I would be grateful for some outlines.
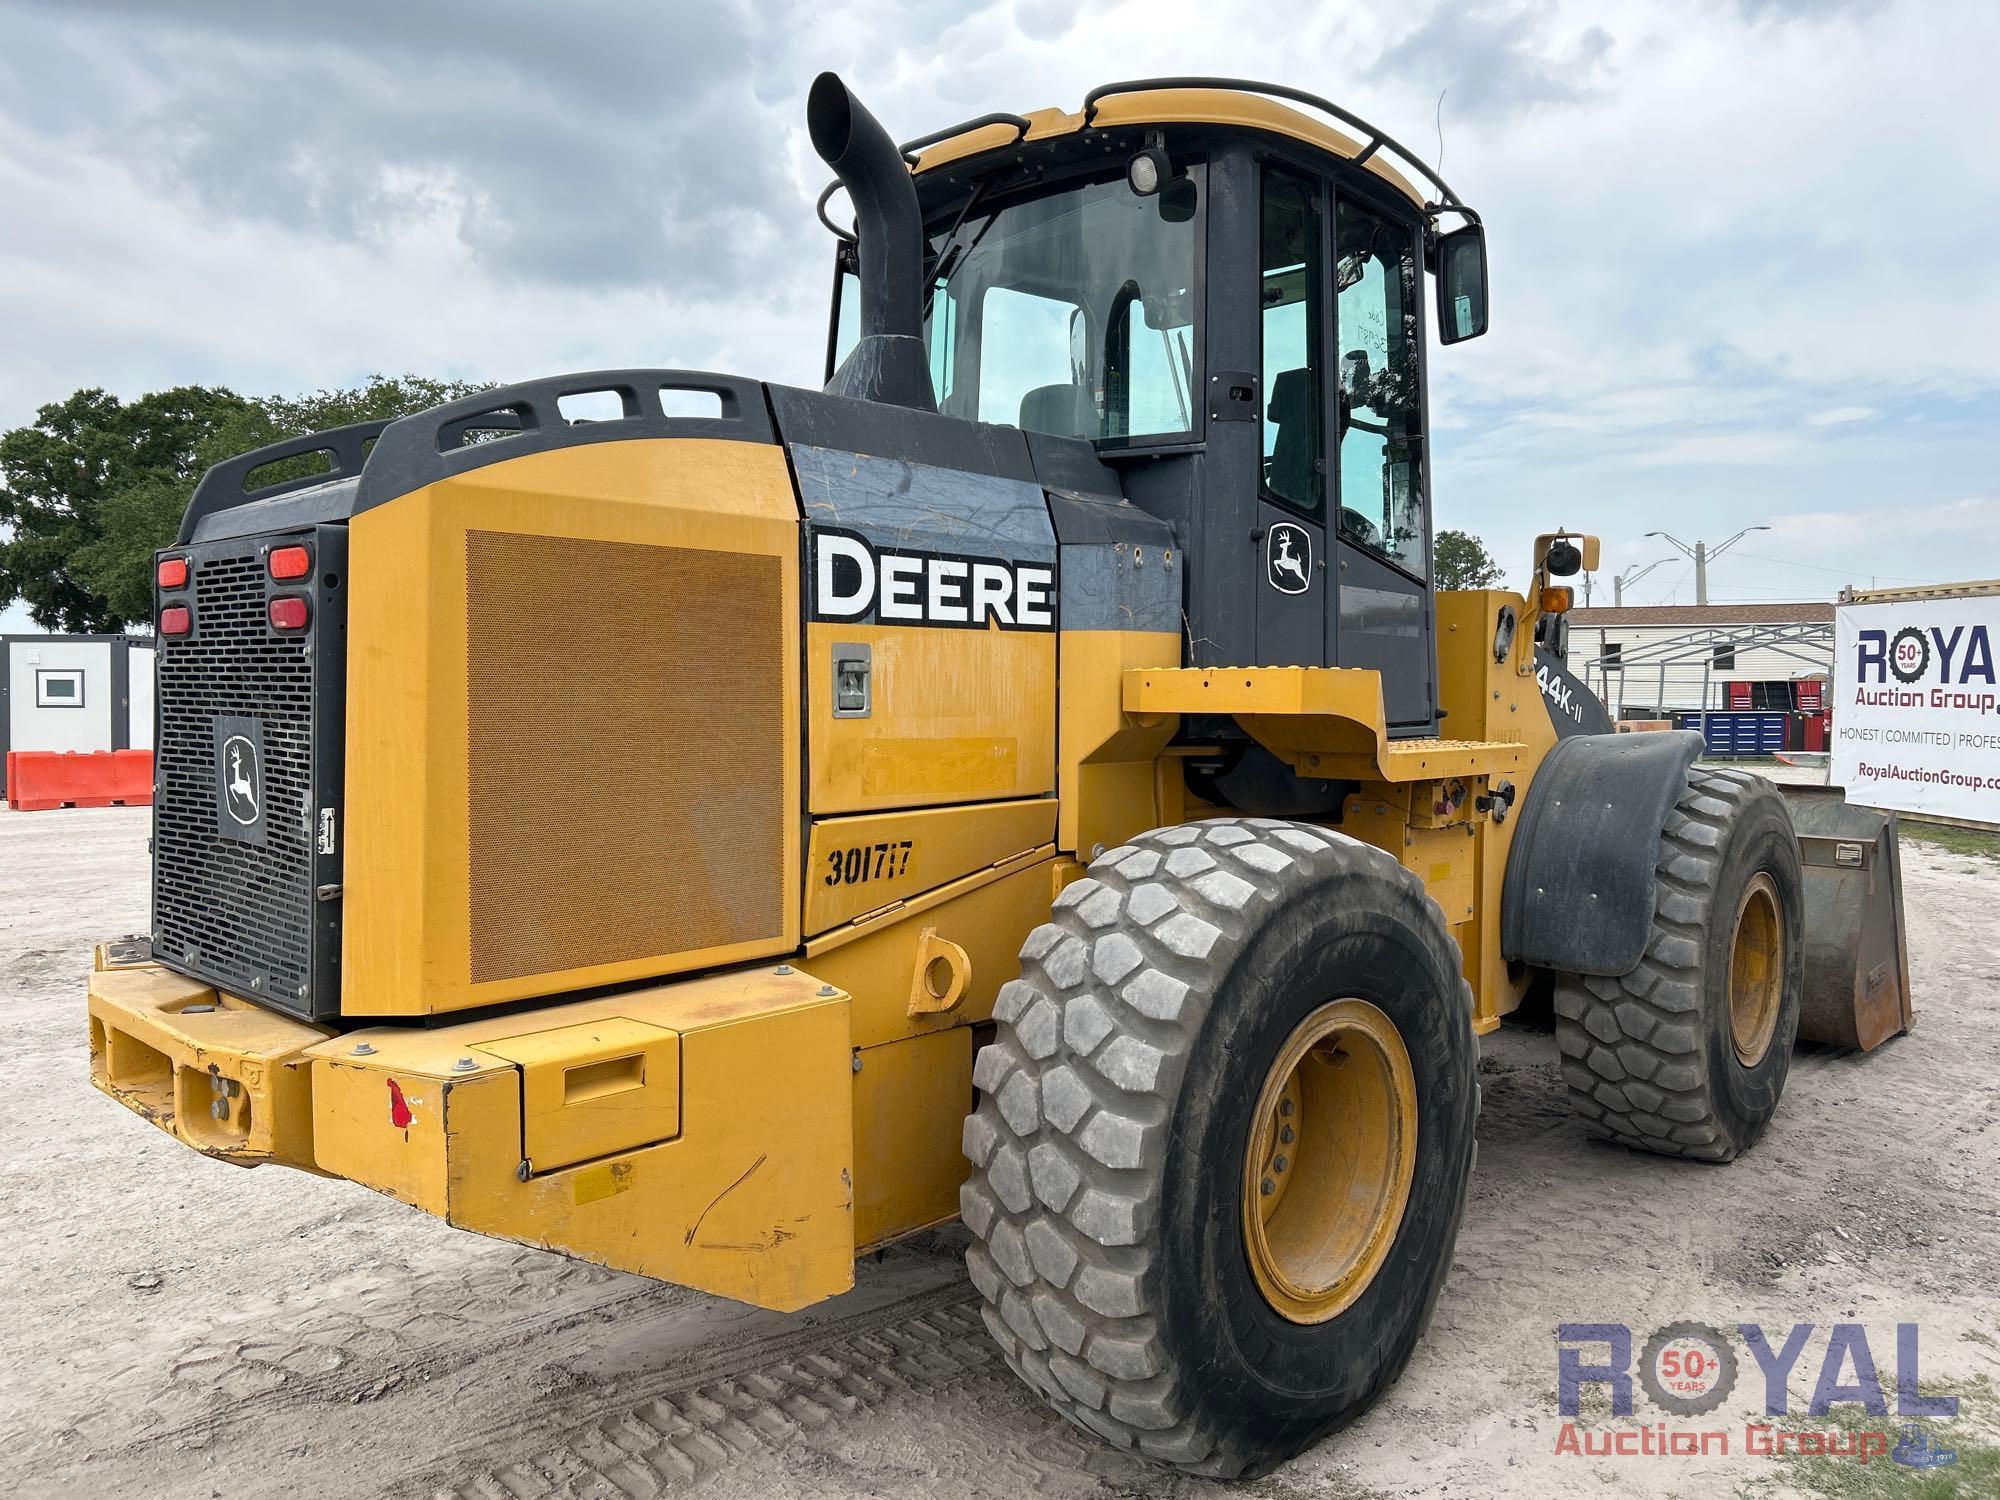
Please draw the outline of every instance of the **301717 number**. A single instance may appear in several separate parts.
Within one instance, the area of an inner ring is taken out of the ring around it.
[[[895,878],[907,872],[914,848],[914,840],[900,840],[829,851],[827,868],[822,881],[827,886],[851,885]]]

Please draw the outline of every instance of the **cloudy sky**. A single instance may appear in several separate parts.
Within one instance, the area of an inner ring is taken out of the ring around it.
[[[1605,574],[1665,557],[1627,602],[1692,601],[1690,566],[1646,530],[1714,541],[1763,523],[1710,571],[1715,600],[1829,597],[1838,587],[2000,576],[2000,121],[1990,63],[2000,51],[2000,4],[1738,1],[1214,4],[1212,0],[852,0],[848,3],[306,0],[0,0],[0,429],[82,385],[130,396],[188,381],[283,393],[355,382],[375,371],[503,380],[570,369],[642,365],[719,368],[802,384],[819,379],[830,246],[810,207],[825,177],[804,136],[803,97],[817,69],[838,68],[899,138],[986,111],[1074,105],[1098,81],[1188,71],[1268,78],[1323,92],[1432,154],[1490,227],[1495,331],[1433,360],[1437,524],[1471,529],[1515,564],[1535,531],[1563,523],[1604,536]]]

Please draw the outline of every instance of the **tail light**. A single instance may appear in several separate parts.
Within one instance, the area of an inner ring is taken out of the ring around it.
[[[166,606],[161,612],[159,619],[159,631],[162,636],[171,637],[185,636],[191,631],[191,610],[183,605]]]
[[[271,598],[268,608],[268,619],[272,628],[281,631],[300,631],[308,625],[310,615],[308,602],[304,596],[287,595]]]
[[[157,573],[158,586],[163,590],[178,590],[186,587],[189,579],[189,564],[186,558],[166,558],[159,563]]]
[[[310,552],[304,546],[285,546],[273,550],[269,555],[268,564],[270,575],[275,580],[286,581],[304,578],[309,575],[312,566]]]

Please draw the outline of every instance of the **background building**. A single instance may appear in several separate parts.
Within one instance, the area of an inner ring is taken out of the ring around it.
[[[153,748],[153,691],[154,643],[150,637],[67,635],[0,635],[0,755],[8,751],[91,752]]]
[[[1569,668],[1603,700],[1614,719],[1665,718],[1688,710],[1822,712],[1833,660],[1835,606],[1828,602],[1781,603],[1583,607],[1570,612]]]

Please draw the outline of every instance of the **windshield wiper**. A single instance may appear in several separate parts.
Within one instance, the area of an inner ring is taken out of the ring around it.
[[[988,173],[976,183],[959,211],[945,237],[944,247],[939,253],[929,284],[924,305],[924,316],[928,317],[937,290],[948,282],[968,249],[957,244],[957,237],[966,219],[988,188],[996,173]]]
[[[944,247],[939,253],[924,302],[924,316],[928,318],[937,293],[948,288],[952,279],[998,220],[999,214],[989,214],[969,243],[959,245],[957,236],[972,211],[987,194],[992,185],[1010,170],[1010,165],[1002,164],[978,179],[947,233]],[[1036,174],[1030,174],[1027,180],[1032,180]]]
[[[1192,383],[1192,360],[1184,330],[1171,333],[1163,327],[1160,332],[1173,385],[1175,400],[1180,412],[1181,422],[1180,430],[1192,431],[1189,389]]]

